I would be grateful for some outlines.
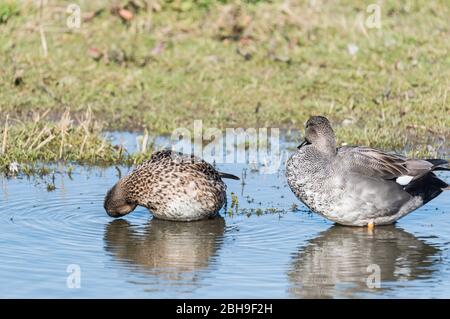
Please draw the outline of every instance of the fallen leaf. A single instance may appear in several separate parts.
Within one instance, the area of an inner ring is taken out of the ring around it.
[[[395,68],[396,70],[400,70],[400,71],[404,70],[404,66],[402,62],[401,61],[397,61],[395,64]]]
[[[102,9],[100,9],[95,11],[89,12],[84,12],[82,16],[83,22],[89,22],[94,19],[94,18],[98,16],[105,10]]]
[[[88,51],[88,55],[96,61],[99,61],[103,55],[101,51],[99,49],[95,48],[89,48]]]
[[[118,13],[121,18],[126,21],[131,21],[133,18],[134,17],[132,12],[128,10],[124,9],[119,9]]]

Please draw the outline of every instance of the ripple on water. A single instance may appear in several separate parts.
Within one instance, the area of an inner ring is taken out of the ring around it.
[[[0,265],[0,291],[4,297],[198,297],[296,297],[445,297],[450,295],[450,242],[449,195],[443,195],[399,222],[397,226],[379,227],[369,234],[366,229],[335,226],[318,216],[308,214],[286,186],[282,174],[264,175],[248,172],[244,186],[234,181],[227,181],[229,194],[233,191],[239,198],[239,208],[251,210],[273,208],[283,210],[281,214],[247,215],[243,213],[234,216],[190,223],[176,223],[152,219],[145,208],[139,208],[124,219],[113,220],[103,210],[103,194],[117,181],[116,168],[86,172],[77,171],[73,176],[73,180],[56,178],[56,190],[48,193],[44,184],[35,184],[26,180],[3,180],[0,198],[0,231],[6,240],[2,241],[2,261]],[[81,266],[81,289],[67,289],[67,267],[70,263]],[[369,289],[366,282],[368,265],[379,265],[381,272],[381,289]],[[241,168],[227,167],[226,171],[241,176]],[[292,202],[298,204],[301,211],[291,212]]]
[[[385,283],[404,282],[431,278],[436,270],[433,265],[439,260],[440,249],[420,239],[400,228],[393,226],[378,227],[373,231],[361,228],[332,226],[304,245],[294,257],[289,276],[291,283],[290,293],[296,297],[308,298],[327,297],[350,297],[366,292],[381,294],[386,290],[392,289]],[[371,275],[378,271],[382,285],[373,290]]]
[[[2,247],[2,260],[1,274],[7,274],[7,278],[0,279],[9,286],[15,281],[19,282],[20,291],[13,291],[13,295],[21,296],[22,291],[26,297],[27,287],[33,291],[50,291],[54,285],[65,288],[66,269],[69,264],[79,264],[88,259],[95,259],[93,253],[97,250],[92,244],[99,241],[104,224],[108,219],[103,214],[99,214],[98,205],[101,193],[87,189],[85,179],[79,177],[74,182],[64,181],[70,187],[62,188],[62,180],[57,180],[57,190],[47,193],[45,185],[36,185],[26,180],[8,180],[8,188],[3,190],[0,207],[2,223],[2,233],[7,234],[8,244]]]

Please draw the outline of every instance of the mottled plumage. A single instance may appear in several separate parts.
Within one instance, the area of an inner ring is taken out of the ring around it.
[[[226,186],[222,178],[240,179],[232,175],[216,171],[212,165],[192,155],[186,155],[169,150],[165,150],[154,153],[149,160],[138,166],[128,175],[119,180],[106,195],[104,206],[108,214],[113,217],[119,217],[129,213],[134,210],[136,206],[143,206],[149,209],[156,218],[180,221],[192,221],[215,216],[226,201]]]
[[[409,159],[403,156],[367,147],[352,147],[348,146],[336,148],[335,136],[330,124],[326,118],[319,116],[314,116],[309,119],[306,125],[305,141],[300,145],[298,150],[287,162],[286,174],[290,188],[301,201],[312,210],[337,223],[356,226],[390,224],[423,205],[440,194],[444,189],[448,189],[448,184],[436,177],[433,171],[440,170],[448,170],[448,161],[437,159],[422,160],[416,159]]]

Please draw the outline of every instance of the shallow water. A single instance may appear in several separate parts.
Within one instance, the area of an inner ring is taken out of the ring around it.
[[[122,219],[115,220],[107,216],[102,206],[105,193],[118,179],[117,168],[97,169],[76,168],[70,179],[67,175],[55,175],[55,190],[48,192],[45,182],[25,179],[2,179],[0,195],[0,231],[1,235],[0,280],[0,297],[48,297],[53,298],[92,297],[115,298],[218,298],[222,297],[289,298],[333,297],[338,298],[405,298],[450,297],[450,193],[443,194],[425,206],[402,219],[395,226],[377,227],[372,233],[366,229],[337,226],[310,212],[296,199],[287,186],[282,169],[278,174],[262,174],[244,165],[223,164],[217,166],[222,170],[241,176],[243,168],[247,168],[245,186],[239,181],[227,180],[229,201],[231,191],[239,197],[238,210],[229,207],[221,212],[222,218],[190,223],[179,223],[154,220],[145,208],[141,208]],[[381,287],[368,288],[367,280],[377,266],[381,272]],[[122,138],[132,142],[136,136],[128,135]],[[438,174],[449,181],[450,174]],[[68,288],[79,282],[81,288]]]

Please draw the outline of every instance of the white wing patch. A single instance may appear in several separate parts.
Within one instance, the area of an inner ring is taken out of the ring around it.
[[[403,175],[403,176],[398,177],[396,180],[397,183],[403,186],[407,185],[414,177],[412,176],[407,175]]]

